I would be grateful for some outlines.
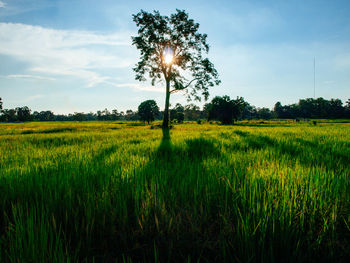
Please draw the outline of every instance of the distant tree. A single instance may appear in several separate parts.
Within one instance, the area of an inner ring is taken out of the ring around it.
[[[15,109],[4,109],[2,110],[1,121],[6,122],[13,122],[17,121],[17,117]]]
[[[241,118],[244,119],[249,119],[247,120],[256,119],[257,117],[257,111],[256,107],[251,105],[248,103],[246,103],[243,108]]]
[[[315,102],[316,104],[316,111],[317,113],[315,117],[318,118],[327,118],[327,117],[329,113],[329,101],[326,100],[321,97],[319,98],[317,98]]]
[[[296,118],[301,115],[300,106],[297,104],[292,104],[287,106],[287,114],[288,112],[287,118],[295,119]]]
[[[329,107],[328,114],[329,114],[331,118],[342,118],[340,117],[344,116],[345,109],[341,100],[339,99],[331,99],[329,102]]]
[[[179,103],[177,103],[174,108],[177,112],[182,112],[183,114],[184,110],[184,106],[183,106]]]
[[[119,114],[119,119],[121,120],[125,120],[125,115],[124,111],[121,111]]]
[[[263,119],[267,120],[272,118],[272,114],[270,110],[270,109],[263,107],[264,108],[259,108],[256,110],[257,118],[259,119]]]
[[[343,118],[347,116],[346,105],[344,108],[342,101],[339,99],[334,99],[328,100],[321,98],[313,99],[315,98],[307,98],[305,99],[300,99],[298,103],[282,106],[280,102],[276,103],[273,114],[274,114],[279,118],[285,118],[289,119],[294,118]]]
[[[174,108],[170,110],[170,120],[172,121],[176,120],[179,123],[183,122],[185,117],[184,113],[185,109],[180,103],[177,103]],[[194,109],[197,111],[199,110],[199,107],[195,105],[194,104],[194,108],[192,107]],[[191,106],[187,106],[187,111],[190,110]]]
[[[41,111],[38,115],[40,121],[53,121],[55,118],[55,116],[53,112],[51,111]],[[35,119],[35,115],[33,112],[34,117]]]
[[[184,116],[186,120],[194,121],[199,119],[201,114],[200,115],[200,110],[199,106],[196,105],[192,103],[191,104],[185,105],[184,110]]]
[[[183,122],[185,117],[183,112],[177,112],[176,117],[178,123],[182,123]]]
[[[345,104],[344,111],[344,117],[346,118],[350,118],[350,99],[348,99]]]
[[[30,121],[31,119],[31,110],[26,106],[22,107],[17,107],[15,110],[17,117],[18,121]]]
[[[107,108],[105,108],[102,112],[103,120],[111,120],[111,114]]]
[[[309,98],[305,99],[300,99],[298,103],[299,111],[299,116],[297,117],[306,118],[313,118],[317,114],[315,106],[314,99],[312,98]],[[287,111],[288,109],[289,108],[285,106],[281,106],[286,109],[283,111]]]
[[[138,112],[135,112],[130,109],[131,110],[127,110],[125,115],[125,119],[129,121],[135,121],[139,119],[139,117]]]
[[[97,113],[97,120],[100,120],[98,121],[103,120],[102,113],[102,111],[98,110]]]
[[[119,118],[120,117],[118,112],[117,109],[113,109],[112,112],[112,120],[118,120]]]
[[[0,110],[4,109],[3,108],[3,104],[1,96],[0,98]]]
[[[153,86],[157,80],[165,80],[166,86],[166,93],[163,123],[163,128],[168,128],[169,124],[169,116],[170,94],[179,91],[185,91],[189,99],[200,100],[199,91],[207,99],[209,95],[209,88],[220,83],[217,72],[213,65],[208,58],[203,56],[209,51],[209,46],[206,41],[208,35],[198,33],[199,24],[190,19],[185,11],[178,10],[170,16],[161,16],[159,12],[149,13],[142,10],[137,14],[133,16],[133,20],[139,29],[138,35],[132,38],[132,42],[140,51],[141,55],[140,60],[134,69],[136,73],[136,80],[142,81],[146,80],[145,75],[148,75],[152,81]],[[187,80],[183,74],[187,72],[191,79]],[[190,86],[192,91],[187,91]]]
[[[155,116],[158,114],[159,110],[159,108],[154,100],[146,100],[139,105],[138,110],[138,115],[140,116],[140,120],[145,121],[147,121],[148,124],[153,121],[155,120]]]
[[[345,108],[346,107],[348,109],[350,109],[350,100],[349,98],[346,102]]]
[[[92,112],[88,112],[90,113],[85,114],[85,120],[88,121],[92,121],[97,120],[97,115]]]
[[[282,102],[277,102],[274,106],[274,112],[276,113],[276,117],[279,118],[283,118],[284,116],[283,107],[281,103]]]
[[[244,107],[245,103],[244,99],[238,96],[236,100],[231,100],[229,96],[225,96],[221,97],[220,96],[216,96],[207,107],[208,111],[208,120],[214,120],[212,119],[218,120],[224,124],[233,124],[234,120],[237,120],[240,115],[241,114]]]
[[[58,121],[68,121],[72,120],[71,116],[70,115],[66,116],[68,115],[64,115],[60,114],[61,115],[55,115],[55,120]]]
[[[177,112],[176,109],[171,109],[170,112],[170,121],[171,121],[175,120],[177,116]]]
[[[120,115],[117,110],[112,110],[112,112],[111,112],[106,108],[103,110],[98,110],[95,116],[90,116],[93,118],[98,120],[102,120],[106,121],[111,120],[116,120],[120,118]]]
[[[85,121],[86,119],[86,115],[84,114],[85,113],[75,112],[73,116],[73,120],[76,121]]]

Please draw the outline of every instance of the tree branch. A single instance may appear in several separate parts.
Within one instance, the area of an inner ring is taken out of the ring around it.
[[[191,84],[193,81],[201,79],[199,78],[195,78],[193,79],[185,86],[184,86],[180,89],[174,89],[169,92],[171,93],[187,89]]]
[[[185,89],[189,87],[193,81],[201,79],[199,78],[195,78],[192,80],[185,86],[184,87],[183,89]]]

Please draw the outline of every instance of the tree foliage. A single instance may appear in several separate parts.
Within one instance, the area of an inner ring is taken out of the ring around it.
[[[332,99],[328,100],[321,98],[316,99],[311,98],[301,99],[298,103],[287,105],[283,105],[277,101],[273,110],[266,108],[258,108],[244,101],[240,114],[232,119],[269,119],[273,118],[294,119],[300,119],[324,118],[328,119],[341,118],[345,118],[350,119],[350,98],[343,104],[340,99]],[[78,113],[64,115],[62,114],[55,114],[49,110],[39,112],[35,110],[32,114],[30,108],[26,107],[17,107],[14,109],[4,109],[0,110],[0,122],[35,121],[68,121],[79,120],[94,121],[98,120],[103,121],[135,121],[140,119],[137,111],[128,110],[125,112],[121,111],[119,112],[115,109],[111,111],[105,109],[101,111],[85,113]],[[176,120],[180,123],[184,120],[195,121],[206,118],[219,120],[219,114],[211,111],[213,106],[212,102],[204,105],[203,111],[195,104],[190,104],[183,106],[178,103],[171,109],[172,115],[172,120]],[[161,114],[159,111],[155,116],[155,120],[161,120]],[[216,99],[214,105],[219,104]],[[228,96],[226,100],[231,101]]]
[[[170,110],[170,117],[171,121],[172,121],[176,120],[178,123],[182,123],[184,121],[185,117],[184,113],[185,109],[186,108],[179,103],[177,103],[174,108]]]
[[[49,111],[43,111],[39,112],[35,111],[32,116],[33,120],[46,121],[53,121],[55,120],[55,116],[53,112],[48,110]]]
[[[133,16],[133,20],[136,24],[138,28],[138,35],[132,38],[132,42],[140,51],[140,60],[134,69],[136,73],[136,80],[145,81],[148,76],[151,80],[152,85],[155,85],[157,81],[165,81],[166,85],[166,95],[163,126],[168,127],[169,109],[169,102],[170,94],[179,91],[185,91],[189,99],[201,100],[201,94],[206,100],[209,95],[209,88],[220,83],[217,72],[214,66],[206,56],[209,50],[209,46],[207,43],[207,35],[198,32],[199,24],[195,23],[193,19],[189,19],[188,14],[182,10],[176,10],[176,13],[169,16],[163,16],[157,11],[149,13],[142,10],[137,14]],[[167,53],[174,57],[168,64],[166,58]]]
[[[220,96],[216,96],[211,102],[212,103],[207,104],[206,106],[208,113],[208,120],[218,120],[224,124],[233,124],[234,120],[237,120],[246,104],[246,103],[242,97],[237,97],[237,99],[235,100],[231,100],[229,96],[225,96],[221,97]]]
[[[18,121],[23,121],[21,122],[28,121],[32,120],[31,115],[31,110],[26,106],[22,107],[17,107],[15,110],[17,114]]]
[[[304,99],[300,99],[298,103],[283,106],[280,102],[277,102],[274,107],[274,109],[277,118],[349,118],[350,116],[347,112],[346,105],[344,108],[341,99],[333,99],[327,100],[321,97],[316,99],[310,98]]]
[[[146,100],[139,105],[138,109],[138,113],[142,121],[147,121],[149,125],[149,123],[155,120],[155,118],[159,111],[159,108],[154,100]]]
[[[184,108],[184,118],[188,120],[193,121],[197,120],[201,118],[201,112],[199,106],[196,105],[192,103],[187,105]]]

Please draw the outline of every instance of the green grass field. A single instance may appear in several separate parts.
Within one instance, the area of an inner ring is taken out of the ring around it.
[[[88,122],[0,124],[0,262],[246,262],[349,262],[350,252],[350,123],[328,122],[315,125],[283,121],[277,122],[245,122],[232,126],[187,124],[177,125],[169,133],[132,123],[112,122]]]

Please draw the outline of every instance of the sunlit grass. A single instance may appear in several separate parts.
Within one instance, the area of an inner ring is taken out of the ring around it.
[[[87,122],[7,124],[0,124],[0,262],[74,262],[157,261],[180,262],[184,261],[277,262],[344,261],[350,258],[350,125],[346,123],[320,123],[316,125],[281,121],[263,123],[258,121],[231,126],[185,124],[176,126],[170,132],[170,138],[163,135],[162,130],[125,122]]]

